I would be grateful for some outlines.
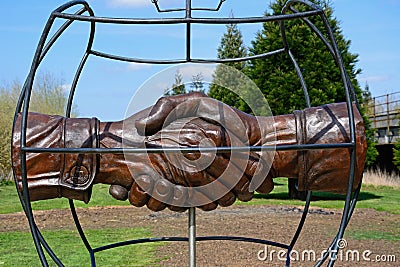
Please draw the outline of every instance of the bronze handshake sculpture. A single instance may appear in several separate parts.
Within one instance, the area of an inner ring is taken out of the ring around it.
[[[194,148],[188,153],[79,154],[69,153],[27,153],[27,181],[31,200],[37,200],[64,197],[89,202],[93,184],[99,183],[110,184],[110,195],[120,200],[128,199],[133,206],[146,206],[156,212],[167,207],[175,211],[183,211],[192,206],[207,210],[214,210],[218,205],[225,206],[232,205],[236,199],[249,202],[255,191],[267,194],[273,189],[273,178],[280,177],[297,178],[300,191],[308,190],[346,193],[350,167],[350,148],[319,149],[303,151],[292,150],[276,151],[203,152],[195,149],[202,147],[226,147],[275,145],[344,143],[350,141],[348,111],[345,103],[336,103],[297,111],[292,114],[272,117],[256,117],[232,108],[200,93],[181,95],[161,98],[155,105],[122,121],[112,122],[100,122],[96,119],[75,118],[29,113],[27,126],[26,143],[27,147],[62,148],[149,148],[172,147]],[[366,154],[366,140],[362,117],[354,107],[357,155],[354,188],[358,186],[361,180]],[[22,191],[20,151],[21,118],[19,117],[14,127],[12,156],[14,172]]]

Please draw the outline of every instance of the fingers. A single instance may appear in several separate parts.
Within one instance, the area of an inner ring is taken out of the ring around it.
[[[129,194],[129,200],[131,204],[137,207],[141,207],[145,205],[152,211],[161,211],[167,207],[171,210],[176,211],[184,211],[189,207],[195,206],[203,210],[211,210],[216,209],[219,203],[222,206],[228,206],[233,204],[236,198],[234,194],[228,190],[221,184],[217,181],[215,181],[205,173],[198,173],[192,180],[204,182],[207,181],[214,181],[213,188],[227,192],[215,202],[212,201],[213,198],[217,198],[213,194],[213,190],[202,190],[195,187],[186,187],[179,185],[175,185],[164,179],[157,179],[144,175],[137,178],[133,184]]]
[[[152,178],[146,175],[142,175],[137,178],[136,178],[134,183],[133,184],[129,193],[129,202],[133,205],[137,207],[141,207],[148,203],[149,198],[148,194],[145,192],[151,192],[153,185]]]
[[[111,185],[109,189],[109,193],[116,199],[119,200],[124,201],[128,199],[128,190],[126,188],[119,185]]]
[[[148,136],[152,135],[159,131],[163,126],[166,119],[175,108],[183,102],[198,99],[202,97],[209,97],[203,93],[197,92],[193,92],[191,93],[182,95],[172,96],[160,98],[157,102],[153,107],[148,117],[143,118],[136,121],[135,125],[139,134],[143,136],[145,135]],[[183,117],[187,117],[195,111],[191,108],[189,108],[186,115]]]
[[[253,196],[253,192],[249,192],[249,186],[250,182],[248,177],[244,173],[242,170],[237,167],[237,166],[220,155],[218,155],[212,164],[207,168],[207,172],[213,177],[218,177],[218,181],[222,184],[231,189],[238,199],[242,201],[249,201]]]

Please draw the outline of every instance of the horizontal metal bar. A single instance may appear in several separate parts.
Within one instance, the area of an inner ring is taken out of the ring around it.
[[[199,236],[201,237],[196,237],[196,241],[215,241],[217,240],[232,241],[247,242],[252,243],[256,243],[269,245],[286,249],[289,249],[289,245],[284,244],[277,242],[262,239],[245,237],[235,236]]]
[[[155,18],[151,19],[139,18],[121,18],[99,17],[82,15],[68,14],[63,13],[59,12],[52,12],[55,17],[73,20],[83,21],[104,23],[121,24],[137,24],[141,25],[150,24],[180,24],[184,23],[199,24],[234,24],[257,23],[261,23],[271,21],[287,20],[307,17],[321,14],[322,11],[318,10],[313,10],[300,13],[280,15],[270,16],[255,17],[237,18]]]
[[[356,145],[352,143],[337,143],[335,144],[314,144],[292,145],[266,146],[254,146],[232,147],[168,147],[146,148],[51,148],[29,147],[21,147],[21,151],[32,153],[51,153],[74,154],[80,153],[83,154],[125,154],[123,153],[131,154],[138,153],[136,154],[145,153],[180,153],[178,152],[187,153],[209,152],[224,153],[236,152],[263,151],[276,151],[299,150],[329,149],[342,148],[352,148]]]
[[[129,245],[145,243],[160,242],[177,242],[188,241],[188,237],[154,237],[152,238],[144,238],[119,242],[110,244],[96,248],[92,250],[94,253],[102,251],[113,248]],[[277,242],[262,239],[245,237],[235,236],[199,236],[201,237],[196,237],[196,241],[215,241],[219,240],[230,241],[244,242],[264,244],[282,248],[289,249],[289,245],[284,244]]]
[[[154,238],[144,238],[132,240],[130,240],[114,243],[99,247],[92,250],[94,253],[102,251],[109,249],[128,245],[145,243],[158,242],[182,241],[186,241],[189,239],[186,237],[156,237]]]
[[[191,58],[190,60],[186,59],[166,59],[162,60],[150,59],[144,59],[128,57],[120,56],[102,52],[94,50],[90,51],[92,55],[109,59],[117,60],[121,61],[138,63],[149,64],[179,64],[188,62],[197,63],[222,63],[237,62],[250,60],[263,58],[269,56],[282,53],[286,50],[283,48],[269,52],[256,55],[237,58],[217,59],[201,59]]]

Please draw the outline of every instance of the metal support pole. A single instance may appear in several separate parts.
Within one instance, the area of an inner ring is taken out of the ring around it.
[[[195,211],[195,207],[191,207],[189,210],[189,215],[188,232],[189,238],[188,236],[189,248],[189,267],[195,267],[196,265],[196,226],[195,215],[196,217]]]

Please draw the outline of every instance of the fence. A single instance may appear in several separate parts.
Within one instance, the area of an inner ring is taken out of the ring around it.
[[[377,130],[375,136],[379,144],[386,144],[391,143],[397,140],[399,135],[399,125],[400,119],[399,115],[400,111],[400,91],[375,97],[371,98],[367,105],[367,113],[371,121],[373,128]]]

